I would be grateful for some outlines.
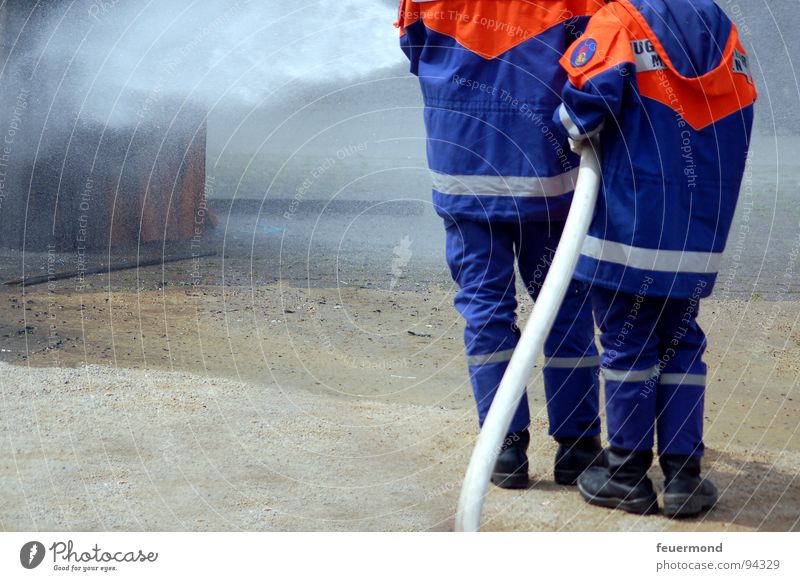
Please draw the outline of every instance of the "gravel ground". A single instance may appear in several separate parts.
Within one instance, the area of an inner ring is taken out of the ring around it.
[[[452,289],[409,281],[414,290],[380,290],[356,284],[333,289],[275,284],[248,287],[158,285],[159,275],[142,271],[111,280],[109,288],[88,289],[33,287],[25,292],[7,288],[0,297],[0,321],[16,332],[2,343],[9,346],[0,374],[0,530],[450,530],[463,473],[477,433],[460,343],[461,321],[450,305]],[[534,419],[531,463],[534,486],[523,492],[490,491],[483,523],[490,530],[800,530],[800,456],[798,366],[800,347],[797,301],[708,301],[701,317],[711,341],[708,358],[711,379],[707,397],[707,471],[723,492],[719,507],[699,519],[686,521],[635,517],[584,505],[575,490],[554,486],[550,472],[555,448],[547,436],[541,382],[537,377],[530,388]]]

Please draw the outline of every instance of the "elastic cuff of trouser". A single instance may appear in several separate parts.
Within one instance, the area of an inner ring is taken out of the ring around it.
[[[609,438],[609,448],[618,451],[622,453],[645,452],[649,451],[653,453],[654,444],[642,444],[641,446],[637,446],[633,448],[621,446],[615,444],[612,438]]]
[[[562,439],[574,440],[580,438],[592,438],[600,435],[602,426],[600,419],[598,418],[593,421],[583,421],[577,422],[573,421],[555,422],[551,422],[551,427],[553,424],[560,426],[557,430],[550,427],[548,432],[550,436],[557,440]]]
[[[649,454],[654,457],[652,448],[636,449],[632,450],[611,445],[607,448],[613,453],[620,456],[625,456],[633,454]]]
[[[555,439],[559,443],[570,443],[580,439],[590,439],[595,438],[601,435],[601,427],[593,428],[592,429],[579,431],[577,430],[566,430],[550,431],[549,435]]]
[[[659,457],[682,457],[684,458],[689,457],[702,458],[704,455],[704,449],[696,449],[692,451],[678,450],[671,449],[667,450],[658,450],[657,453]]]
[[[586,432],[581,434],[577,436],[553,436],[554,440],[559,444],[568,445],[574,445],[583,442],[595,442],[600,435],[600,432],[594,433],[590,433]]]
[[[658,458],[669,461],[682,462],[690,458],[698,458],[702,456],[695,455],[677,454],[672,453],[670,454],[658,454]]]

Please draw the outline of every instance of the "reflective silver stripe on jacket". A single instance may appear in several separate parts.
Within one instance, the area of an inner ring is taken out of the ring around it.
[[[624,383],[625,382],[639,382],[646,381],[655,377],[658,376],[659,371],[658,366],[643,370],[618,370],[603,368],[602,372],[606,380]]]
[[[563,102],[558,109],[559,119],[570,137],[574,140],[581,140],[593,137],[604,129],[605,122],[603,121],[594,129],[584,134],[570,116]]]
[[[564,104],[563,103],[558,107],[559,119],[571,138],[576,139],[580,139],[583,135],[575,123],[569,115]]]
[[[701,386],[701,387],[706,385],[706,376],[702,374],[665,373],[659,377],[659,383],[665,385],[680,385]]]
[[[575,358],[563,357],[545,357],[544,368],[573,369],[595,367],[599,366],[600,362],[599,356],[592,356],[588,357],[579,357]]]
[[[722,257],[722,253],[662,250],[636,247],[600,239],[592,236],[587,236],[582,249],[582,254],[588,257],[629,267],[652,271],[676,273],[718,273]]]
[[[473,366],[477,366],[498,363],[510,361],[514,351],[514,348],[501,351],[489,354],[469,355],[467,358],[468,365]]]
[[[473,175],[452,175],[431,171],[433,183],[433,189],[445,195],[476,195],[499,196],[542,197],[551,197],[563,195],[574,190],[579,168],[575,168],[568,172],[552,177],[536,177]]]

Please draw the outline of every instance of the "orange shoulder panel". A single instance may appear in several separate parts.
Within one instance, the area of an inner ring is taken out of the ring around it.
[[[754,103],[757,97],[756,89],[748,74],[736,71],[734,64],[735,53],[745,54],[734,28],[720,67],[703,76],[695,78],[686,78],[670,68],[637,75],[641,95],[657,101],[671,108],[696,130],[701,130],[726,117]]]
[[[406,32],[406,28],[419,20],[420,16],[419,11],[416,7],[416,3],[410,0],[401,0],[399,8],[398,17],[397,21],[393,25],[400,29],[400,36],[403,36]]]
[[[571,83],[580,90],[589,79],[626,63],[634,62],[630,39],[635,35],[636,23],[632,21],[626,12],[618,9],[615,2],[607,5],[592,17],[584,34],[561,59],[561,65],[567,72]]]
[[[671,108],[696,130],[700,130],[754,103],[757,97],[756,89],[746,64],[742,64],[741,59],[746,59],[746,53],[739,39],[737,27],[733,25],[720,65],[715,69],[699,77],[685,77],[676,71],[665,49],[644,18],[627,0],[619,0],[620,4],[628,6],[627,10],[638,23],[646,37],[650,39],[667,68],[637,73],[637,80],[641,95],[657,101]]]
[[[572,13],[573,17],[582,16],[590,16],[596,13],[606,5],[606,0],[566,0],[566,9]]]
[[[428,2],[409,2],[419,14],[428,28],[453,38],[461,45],[486,59],[492,59],[558,24],[579,16],[591,15],[594,11],[598,0],[555,0],[551,1],[513,0],[436,0]]]

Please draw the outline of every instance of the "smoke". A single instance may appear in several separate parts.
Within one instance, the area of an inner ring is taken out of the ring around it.
[[[18,8],[33,15],[19,31],[20,46],[12,47],[11,60],[24,68],[27,75],[46,85],[42,92],[60,107],[75,108],[81,117],[111,125],[131,123],[167,101],[186,101],[209,110],[222,104],[258,105],[273,99],[290,99],[295,84],[347,80],[396,63],[402,58],[396,47],[395,12],[388,4],[369,0],[308,0],[297,2],[264,0],[77,0]]]

